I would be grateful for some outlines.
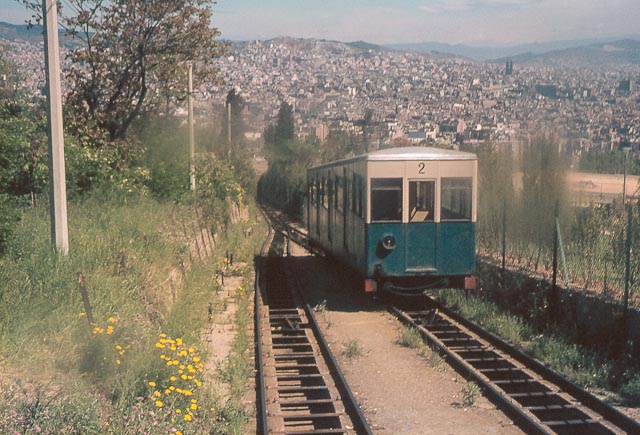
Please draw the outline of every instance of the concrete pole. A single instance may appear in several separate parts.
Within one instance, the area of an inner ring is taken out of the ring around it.
[[[64,151],[63,122],[58,33],[57,16],[57,0],[43,0],[43,13],[45,28],[45,64],[47,91],[48,139],[50,189],[51,237],[52,243],[59,254],[67,255],[69,250],[68,235],[66,185]]]
[[[192,69],[192,65],[190,62],[188,65],[188,113],[189,135],[190,165],[190,187],[192,191],[195,191],[196,186],[195,171],[195,154],[194,131],[193,106],[193,96]]]
[[[228,139],[227,148],[227,159],[231,158],[230,157],[231,151],[232,132],[231,134],[231,112],[231,102],[230,100],[227,104],[228,118],[227,122],[228,132],[228,136],[227,141]]]

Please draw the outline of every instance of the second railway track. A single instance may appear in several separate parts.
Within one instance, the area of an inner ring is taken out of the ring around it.
[[[497,404],[520,426],[528,433],[569,435],[610,434],[640,434],[640,424],[611,407],[526,354],[430,299],[426,298],[423,306],[415,306],[404,310],[393,305],[389,309],[405,323],[418,329],[428,343],[446,355],[448,362],[465,375],[479,384],[487,396]]]
[[[318,326],[311,307],[302,303],[287,275],[287,257],[267,255],[268,245],[264,246],[262,255],[256,259],[256,357],[258,376],[258,434],[308,435],[351,434],[359,435],[372,433],[351,392]]]

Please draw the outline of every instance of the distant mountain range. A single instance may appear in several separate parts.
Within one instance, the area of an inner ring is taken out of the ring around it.
[[[319,44],[334,45],[334,49],[346,45],[355,50],[372,51],[392,50],[418,52],[437,59],[456,57],[462,57],[477,61],[492,63],[504,63],[509,58],[517,65],[566,65],[596,67],[628,65],[640,65],[640,36],[627,39],[612,38],[590,39],[524,44],[507,47],[477,47],[459,44],[450,44],[434,42],[403,44],[379,45],[361,41],[346,43],[337,41],[282,37],[273,40],[297,44]],[[16,25],[0,22],[0,39],[11,40],[23,40],[36,44],[41,43],[43,39],[41,26]],[[60,31],[60,45],[72,46],[77,45],[78,41],[66,36]],[[233,42],[242,46],[243,41]]]
[[[25,24],[17,25],[4,22],[0,22],[0,40],[7,40],[11,41],[22,40],[34,44],[38,44],[43,42],[43,27],[40,25],[29,26]],[[78,41],[70,37],[66,36],[64,30],[59,30],[59,40],[61,45],[70,47],[78,45]]]
[[[494,60],[513,57],[525,54],[529,56],[544,54],[556,51],[564,51],[576,48],[601,45],[619,41],[624,39],[618,38],[601,38],[597,39],[592,39],[570,40],[523,44],[505,47],[472,46],[460,44],[451,44],[435,42],[396,44],[387,45],[387,47],[399,50],[423,52],[438,52],[454,54],[479,61],[483,61]],[[640,36],[629,38],[629,40],[640,41]]]
[[[504,63],[509,57],[515,64],[530,65],[561,66],[559,65],[582,67],[591,67],[596,68],[610,66],[633,65],[640,65],[640,40],[630,39],[612,41],[597,43],[583,46],[551,51],[546,53],[536,54],[530,52],[508,57],[499,58],[491,61],[493,63]]]

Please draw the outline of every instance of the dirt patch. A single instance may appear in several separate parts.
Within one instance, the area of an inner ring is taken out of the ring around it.
[[[319,307],[318,318],[330,344],[359,403],[376,434],[519,434],[524,433],[506,416],[484,397],[478,397],[473,405],[467,407],[463,405],[467,382],[445,363],[434,367],[414,350],[400,346],[396,342],[401,332],[400,323],[384,310],[382,306],[368,296],[354,292],[348,276],[341,276],[322,258],[308,257],[294,248],[290,271],[297,277],[298,285],[303,290],[308,304]],[[357,342],[362,352],[360,356],[348,357],[344,351],[348,342]]]
[[[205,372],[214,374],[209,380],[212,384],[212,388],[223,398],[229,397],[229,385],[222,380],[221,371],[225,363],[232,351],[233,341],[237,333],[235,321],[237,306],[234,295],[242,283],[242,277],[225,277],[223,286],[220,277],[218,281],[221,285],[221,290],[213,296],[209,309],[209,324],[203,333],[203,341],[206,345],[205,349],[209,356],[205,365]]]

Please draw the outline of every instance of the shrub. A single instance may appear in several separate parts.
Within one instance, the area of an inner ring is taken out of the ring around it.
[[[397,343],[405,347],[415,349],[419,349],[425,346],[425,345],[419,331],[415,328],[409,327],[404,327],[401,334],[397,339]]]
[[[477,400],[481,393],[481,389],[475,382],[469,381],[465,386],[462,391],[463,397],[463,405],[469,407],[474,406]]]
[[[619,393],[625,405],[633,407],[637,407],[640,406],[640,375],[636,375],[631,381],[624,385],[619,389]]]
[[[347,358],[353,358],[361,356],[363,353],[363,349],[362,347],[356,339],[353,339],[346,343],[345,346],[343,353]]]

